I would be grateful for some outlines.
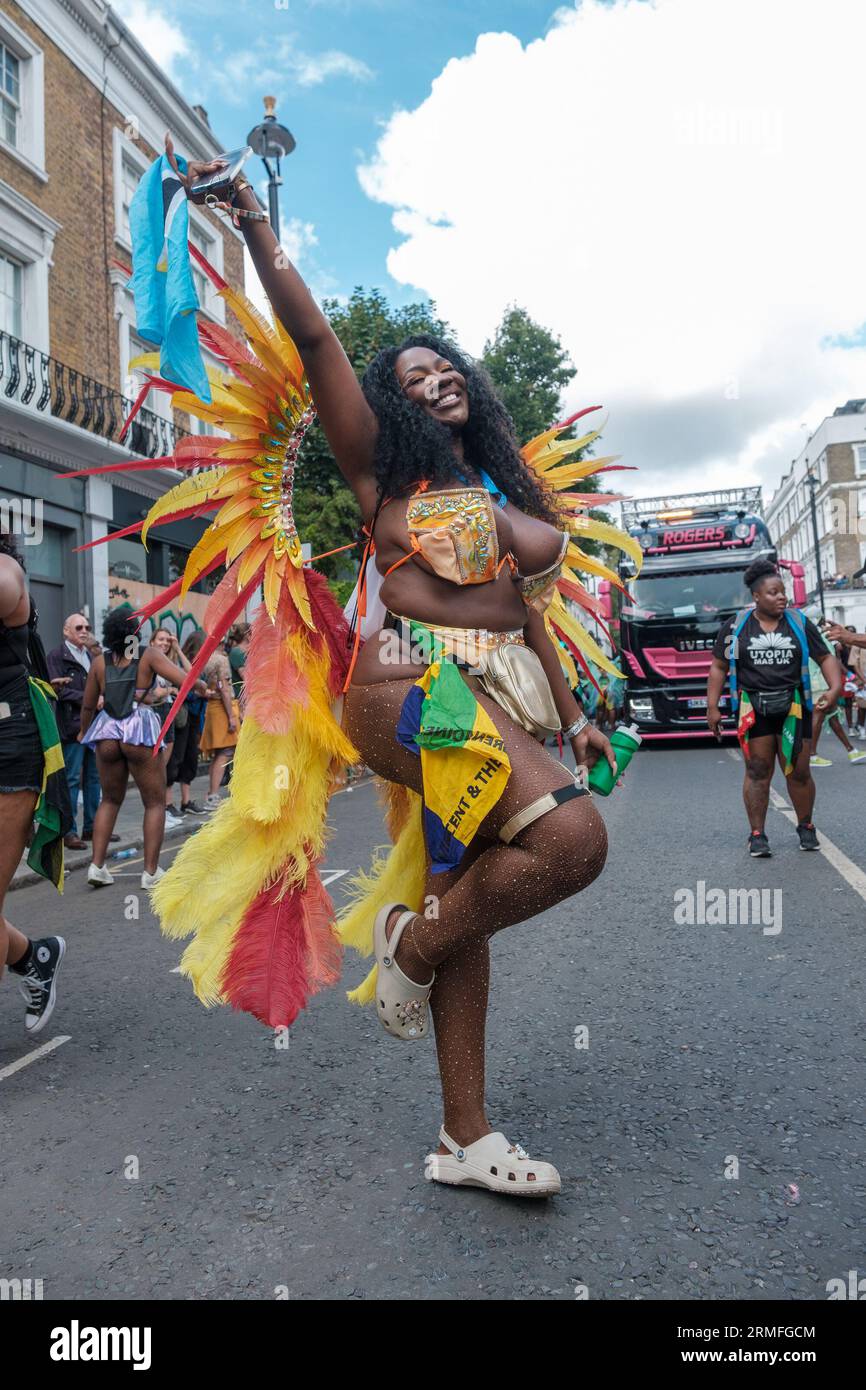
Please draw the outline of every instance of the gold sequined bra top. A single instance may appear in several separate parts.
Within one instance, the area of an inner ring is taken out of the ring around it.
[[[485,488],[468,486],[431,491],[423,483],[407,502],[407,521],[411,550],[389,567],[385,577],[418,554],[425,559],[436,574],[457,585],[484,583],[496,578],[506,563],[527,605],[543,612],[551,602],[569,541],[568,533],[562,533],[561,551],[554,563],[535,575],[520,576],[516,558],[510,550],[500,557],[497,531],[491,496]]]

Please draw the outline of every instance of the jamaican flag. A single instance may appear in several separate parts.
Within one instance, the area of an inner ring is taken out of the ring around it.
[[[36,829],[27,858],[29,868],[52,881],[59,891],[63,892],[63,838],[72,828],[72,813],[63,753],[51,700],[56,698],[52,687],[44,681],[29,676],[28,687],[32,706],[42,744],[44,760],[42,786],[34,814]]]
[[[785,776],[790,776],[802,746],[804,733],[803,726],[803,702],[800,690],[796,689],[793,693],[792,700],[784,720],[781,736],[781,747]],[[744,690],[740,692],[737,734],[744,756],[748,759],[748,744],[749,734],[756,717],[748,692]]]
[[[453,661],[444,656],[432,662],[406,696],[398,722],[397,739],[405,747],[421,757],[422,768],[425,836],[431,857],[432,873],[445,872],[457,866],[484,818],[502,795],[512,767],[500,733],[461,675]]]

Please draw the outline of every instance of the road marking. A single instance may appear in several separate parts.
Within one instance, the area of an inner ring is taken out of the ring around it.
[[[822,829],[820,835],[821,851],[827,860],[858,895],[866,902],[866,873],[845,855],[827,836]],[[770,804],[796,827],[797,821],[796,814],[785,799],[771,785],[770,790]],[[729,756],[740,764],[741,756],[733,750],[727,750]]]
[[[48,1054],[70,1040],[70,1035],[60,1035],[37,1048],[31,1053],[26,1055],[0,1071],[0,1081],[4,1080],[43,1056]]]

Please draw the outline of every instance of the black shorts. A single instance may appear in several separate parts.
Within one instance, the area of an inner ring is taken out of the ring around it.
[[[774,736],[781,736],[787,714],[764,715],[755,710],[755,721],[749,731],[749,737]]]
[[[0,689],[0,794],[26,790],[39,792],[42,787],[44,760],[42,745],[30,697],[26,673]]]

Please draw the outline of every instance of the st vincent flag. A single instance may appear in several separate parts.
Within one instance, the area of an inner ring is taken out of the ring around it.
[[[189,213],[184,189],[165,154],[156,160],[142,178],[130,204],[129,217],[133,256],[133,273],[129,284],[134,296],[138,333],[160,347],[160,369],[162,377],[178,384],[209,403],[212,397],[200,349],[195,312],[199,306],[191,268],[188,246]],[[186,162],[178,157],[178,166],[185,172]]]
[[[398,723],[397,738],[402,745],[421,757],[425,832],[433,874],[454,869],[486,816],[501,796],[512,769],[502,737],[490,717],[477,700],[452,661],[445,659],[433,662],[407,694]]]

